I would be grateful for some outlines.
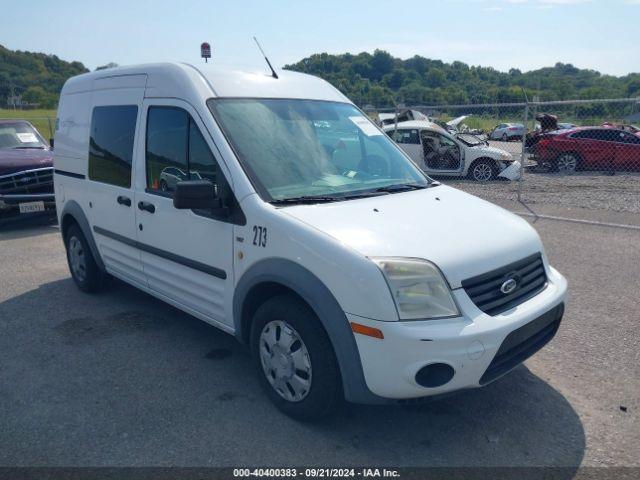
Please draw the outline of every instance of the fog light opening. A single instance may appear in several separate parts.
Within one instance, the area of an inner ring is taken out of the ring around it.
[[[416,383],[424,387],[431,388],[439,387],[446,384],[453,378],[455,371],[451,366],[443,363],[434,363],[421,368],[416,374],[415,379]]]

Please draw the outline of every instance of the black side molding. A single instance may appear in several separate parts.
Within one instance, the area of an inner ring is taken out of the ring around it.
[[[72,172],[65,171],[63,170],[55,169],[54,171],[56,175],[66,176],[72,178],[80,179],[84,180],[86,178],[85,175]]]
[[[151,254],[168,260],[224,280],[228,277],[224,270],[201,263],[172,253],[137,241],[94,225],[94,232]]]

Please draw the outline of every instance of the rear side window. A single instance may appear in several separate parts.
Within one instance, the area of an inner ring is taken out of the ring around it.
[[[594,129],[592,130],[579,131],[572,135],[572,138],[589,139],[593,140],[608,141],[620,141],[616,130],[610,129]]]
[[[197,180],[206,179],[217,185],[217,163],[203,136],[194,121],[186,111],[176,107],[150,107],[148,111],[147,124],[146,159],[147,189],[169,193],[174,191],[177,183],[184,180]]]
[[[89,162],[88,171],[89,179],[117,186],[129,188],[131,184],[131,168],[138,106],[132,105],[124,105],[122,106],[105,106],[95,107],[92,114],[89,148]]]

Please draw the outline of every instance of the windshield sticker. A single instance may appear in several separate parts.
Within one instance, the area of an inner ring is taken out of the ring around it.
[[[382,135],[382,132],[376,128],[374,124],[373,124],[366,118],[362,116],[352,116],[348,118],[366,135],[371,136]]]
[[[35,134],[30,132],[26,132],[28,133],[16,133],[16,135],[20,141],[20,142],[25,143],[35,143],[39,142]]]

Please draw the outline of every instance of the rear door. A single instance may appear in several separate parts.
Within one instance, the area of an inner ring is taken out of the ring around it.
[[[201,318],[223,326],[232,327],[232,319],[226,317],[225,311],[231,311],[230,303],[233,280],[233,225],[205,212],[175,209],[173,205],[174,186],[185,177],[192,179],[209,179],[215,186],[226,180],[218,161],[218,154],[198,114],[188,103],[175,99],[149,99],[144,102],[142,123],[144,143],[139,150],[144,166],[144,173],[136,183],[135,206],[138,217],[138,236],[145,273],[149,288],[167,300]]]
[[[581,166],[590,169],[610,169],[613,164],[615,157],[615,145],[609,141],[610,138],[608,129],[592,129],[588,130],[583,130],[572,134],[570,138],[574,141],[575,149],[581,158]],[[570,150],[565,147],[565,150]]]
[[[85,200],[86,204],[82,205],[89,218],[97,245],[108,272],[129,282],[144,286],[146,281],[143,271],[140,252],[136,247],[136,211],[134,207],[134,195],[132,173],[132,162],[137,137],[136,133],[146,79],[146,75],[133,75],[126,77],[115,77],[95,81],[103,89],[93,91],[93,109],[91,113],[90,136],[88,157],[88,183]]]

